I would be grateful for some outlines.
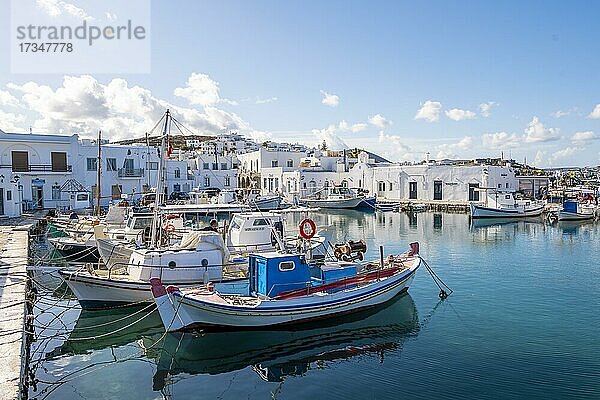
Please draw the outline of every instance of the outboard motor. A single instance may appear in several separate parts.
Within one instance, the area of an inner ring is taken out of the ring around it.
[[[359,241],[349,241],[344,244],[338,244],[334,245],[334,253],[335,257],[339,260],[346,261],[353,261],[357,259],[362,261],[365,253],[367,249],[366,243],[363,239]]]

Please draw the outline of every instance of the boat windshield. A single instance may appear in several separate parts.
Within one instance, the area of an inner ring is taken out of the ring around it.
[[[143,229],[146,227],[151,226],[152,221],[153,217],[134,217],[133,229]]]

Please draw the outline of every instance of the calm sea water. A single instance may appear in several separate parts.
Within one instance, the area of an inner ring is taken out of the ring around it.
[[[600,399],[600,224],[564,224],[551,226],[538,222],[496,223],[471,226],[466,215],[425,213],[410,217],[400,213],[363,213],[350,211],[313,215],[323,234],[335,242],[365,238],[369,247],[369,257],[378,259],[378,245],[383,245],[386,253],[405,251],[409,242],[420,241],[422,256],[455,292],[444,302],[438,301],[438,290],[423,267],[419,270],[408,294],[381,308],[294,330],[197,334],[164,334],[158,316],[143,309],[112,310],[108,312],[80,312],[75,301],[60,293],[43,296],[38,304],[37,335],[33,357],[37,387],[30,390],[30,398],[67,399],[179,399],[196,398],[219,399],[397,399],[401,398],[522,399]],[[289,216],[288,226],[298,222]]]

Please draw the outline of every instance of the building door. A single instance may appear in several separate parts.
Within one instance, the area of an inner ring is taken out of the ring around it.
[[[134,160],[132,159],[126,158],[124,161],[124,166],[123,166],[127,175],[129,176],[133,175],[134,171]],[[178,178],[178,176],[175,177]]]
[[[0,215],[4,215],[4,189],[2,188],[0,188]]]
[[[32,198],[34,206],[38,209],[43,209],[44,207],[44,200],[43,187],[41,186],[32,186]]]
[[[469,184],[469,188],[468,199],[470,201],[479,201],[479,192],[478,187],[479,189],[479,184],[477,183],[475,184]]]
[[[113,200],[117,200],[121,198],[122,190],[122,186],[117,184],[118,185],[112,185],[111,188],[111,196]]]
[[[409,182],[409,199],[417,199],[417,182]]]
[[[434,200],[442,200],[442,181],[434,181]]]

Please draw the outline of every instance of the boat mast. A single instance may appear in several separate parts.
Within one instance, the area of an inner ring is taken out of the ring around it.
[[[158,238],[159,218],[158,207],[164,203],[164,191],[166,162],[165,157],[166,149],[166,145],[168,138],[170,119],[170,112],[168,108],[165,114],[165,119],[162,138],[161,139],[161,143],[159,163],[159,169],[157,179],[155,202],[153,214],[153,219],[151,237],[151,247],[158,247]]]
[[[146,174],[147,180],[146,185],[147,183],[147,189],[145,190],[149,190],[150,184],[150,171],[149,167],[150,163],[150,151],[149,140],[149,136],[148,132],[145,133],[146,137]]]
[[[97,207],[96,214],[97,212],[97,218],[100,219],[100,215],[101,209],[100,210],[101,194],[101,129],[98,132],[98,140],[97,163],[97,181],[96,185]]]

